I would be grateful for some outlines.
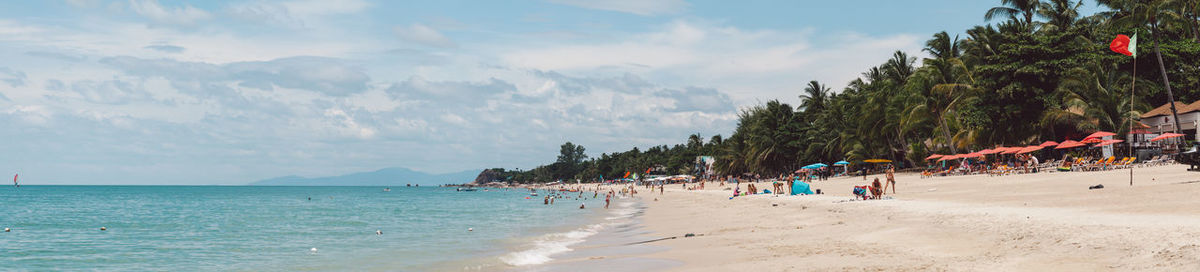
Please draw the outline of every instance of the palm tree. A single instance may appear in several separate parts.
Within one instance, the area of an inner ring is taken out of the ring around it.
[[[821,113],[825,109],[828,99],[828,95],[831,90],[818,82],[819,81],[814,80],[809,82],[807,86],[804,89],[804,93],[798,97],[801,99],[800,109],[807,113]]]
[[[1172,118],[1177,131],[1181,129],[1174,101],[1173,93],[1165,67],[1163,63],[1159,47],[1160,33],[1160,24],[1164,22],[1180,21],[1179,13],[1171,8],[1177,8],[1175,0],[1098,0],[1098,3],[1110,7],[1113,11],[1103,13],[1110,16],[1109,27],[1120,28],[1129,28],[1138,29],[1148,26],[1151,30],[1154,51],[1165,88],[1168,95],[1168,103],[1172,112]]]
[[[958,147],[971,143],[974,137],[963,137],[972,135],[970,130],[957,129],[958,133],[951,133],[952,124],[949,120],[962,105],[977,99],[976,93],[977,89],[973,86],[974,80],[966,64],[961,61],[963,42],[955,38],[951,39],[945,31],[934,35],[933,39],[927,41],[924,51],[930,53],[933,58],[924,59],[925,66],[914,74],[912,83],[906,87],[916,93],[916,97],[905,110],[905,117],[907,126],[914,127],[926,122],[936,122],[936,126],[941,132],[943,141],[953,153],[957,153]]]
[[[1080,17],[1079,11],[1083,4],[1083,1],[1061,0],[1048,0],[1050,1],[1040,3],[1036,12],[1039,17],[1048,21],[1041,24],[1040,30],[1050,30],[1067,29],[1071,27]]]
[[[1033,21],[1033,18],[1041,4],[1041,0],[1001,0],[1002,5],[989,9],[985,14],[984,18],[989,21],[998,17],[1007,17],[1013,20],[1017,20],[1026,25],[1032,25]],[[1022,17],[1023,21],[1018,20],[1018,15]]]
[[[687,149],[698,152],[704,145],[702,137],[698,134],[691,134],[688,138],[686,145]]]
[[[1140,100],[1135,100],[1131,110],[1129,97],[1120,93],[1121,86],[1125,86],[1134,78],[1128,74],[1119,72],[1116,64],[1107,64],[1097,61],[1081,67],[1068,70],[1055,92],[1055,97],[1061,99],[1061,107],[1049,109],[1043,113],[1042,122],[1043,126],[1050,127],[1057,124],[1068,125],[1079,131],[1101,130],[1114,131],[1120,134],[1127,133],[1132,117],[1140,115],[1149,106]]]

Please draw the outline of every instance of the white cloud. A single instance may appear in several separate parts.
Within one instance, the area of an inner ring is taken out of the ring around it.
[[[730,93],[737,104],[751,103],[755,99],[793,98],[804,83],[815,79],[833,86],[845,84],[870,67],[881,64],[896,50],[904,50],[911,53],[919,52],[921,39],[908,35],[897,35],[882,37],[867,36],[853,33],[821,33],[811,30],[784,31],[772,30],[747,30],[700,22],[674,21],[653,32],[641,33],[604,43],[572,43],[522,47],[501,53],[501,58],[507,65],[529,69],[579,72],[600,71],[633,71],[647,76],[650,81],[670,84],[715,87]]]
[[[166,59],[153,60],[122,56],[101,59],[100,63],[117,68],[130,75],[145,77],[162,77],[173,81],[198,82],[230,81],[242,86],[272,91],[276,87],[310,90],[333,96],[345,96],[365,91],[370,78],[359,68],[345,63],[339,59],[316,57],[294,57],[265,61],[238,62],[221,65],[201,62],[184,62]]]
[[[549,2],[591,9],[622,12],[645,16],[679,13],[687,9],[690,5],[683,0],[616,0],[600,1],[578,0],[548,0]]]
[[[172,8],[164,7],[156,0],[129,0],[129,8],[136,13],[148,18],[159,23],[163,23],[181,25],[191,25],[199,21],[208,19],[212,16],[206,11],[187,5],[180,7]]]
[[[351,14],[362,12],[371,5],[367,2],[360,0],[332,1],[315,0],[304,0],[300,1],[268,2],[263,1],[234,4],[227,7],[226,12],[236,18],[258,22],[264,22],[297,27],[311,27],[315,23],[329,16]]]
[[[21,24],[17,22],[9,20],[0,19],[0,35],[7,36],[15,36],[22,35],[35,34],[43,31],[43,28]]]
[[[6,83],[12,87],[20,87],[25,85],[27,77],[25,73],[21,71],[11,69],[4,67],[0,67],[0,82]]]
[[[71,5],[75,7],[84,8],[92,8],[97,7],[101,4],[100,0],[67,0],[66,2]]]
[[[398,26],[394,28],[394,31],[397,36],[403,40],[416,43],[423,45],[446,48],[452,48],[458,46],[454,42],[433,28],[418,23],[407,26]]]
[[[306,1],[252,2],[225,6],[226,15],[262,16],[253,22],[189,18],[193,27],[166,27],[88,17],[67,26],[37,24],[37,20],[0,19],[0,43],[0,57],[22,71],[0,71],[0,103],[0,138],[24,145],[0,144],[7,153],[37,154],[18,160],[0,158],[0,164],[52,172],[63,182],[95,176],[97,181],[210,182],[236,183],[280,175],[327,175],[399,165],[429,171],[450,171],[480,167],[528,167],[552,161],[559,142],[574,141],[597,153],[680,142],[689,134],[729,133],[735,124],[737,107],[768,99],[793,99],[805,82],[815,78],[835,87],[887,59],[894,49],[919,49],[919,39],[904,35],[868,36],[801,29],[741,29],[720,22],[672,21],[634,34],[607,30],[567,39],[528,39],[528,33],[482,33],[477,26],[431,17],[418,24],[367,29],[359,16],[370,6],[363,2]],[[655,15],[686,10],[686,3],[676,1],[683,8],[606,7],[635,14]],[[152,2],[150,12],[187,12],[190,6]],[[439,31],[472,35],[459,44]],[[409,44],[399,45],[389,31]],[[622,4],[599,2],[580,5]]]

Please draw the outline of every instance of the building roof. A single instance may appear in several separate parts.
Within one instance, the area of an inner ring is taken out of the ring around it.
[[[1182,114],[1192,112],[1200,111],[1200,101],[1196,101],[1189,105],[1182,102],[1176,101],[1175,104],[1176,110],[1178,114]],[[1142,118],[1149,118],[1159,116],[1164,116],[1172,114],[1168,103],[1153,109],[1145,113],[1140,116]]]

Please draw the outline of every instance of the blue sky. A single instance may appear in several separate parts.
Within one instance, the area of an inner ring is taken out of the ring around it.
[[[682,0],[408,1],[233,1],[73,0],[69,1],[8,1],[0,3],[0,116],[0,172],[20,173],[26,182],[41,184],[238,184],[282,175],[326,176],[397,166],[435,173],[490,167],[527,168],[554,160],[559,145],[567,140],[586,146],[590,155],[682,141],[690,133],[729,135],[736,122],[736,109],[775,98],[793,104],[803,84],[816,79],[838,90],[869,67],[880,64],[897,49],[922,57],[921,44],[938,30],[956,33],[983,22],[983,13],[1000,1],[686,1]],[[1097,9],[1088,1],[1086,15]]]

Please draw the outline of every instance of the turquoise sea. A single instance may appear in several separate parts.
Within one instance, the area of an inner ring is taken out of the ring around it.
[[[12,232],[0,232],[0,270],[243,271],[349,270],[409,271],[518,270],[526,266],[542,264],[599,231],[602,222],[631,211],[604,208],[603,194],[597,199],[573,199],[578,193],[567,193],[567,199],[558,199],[554,205],[544,205],[541,196],[526,199],[530,191],[522,189],[459,192],[452,188],[424,187],[392,187],[390,192],[383,192],[384,187],[266,187],[244,186],[0,186],[0,228],[10,228]]]

